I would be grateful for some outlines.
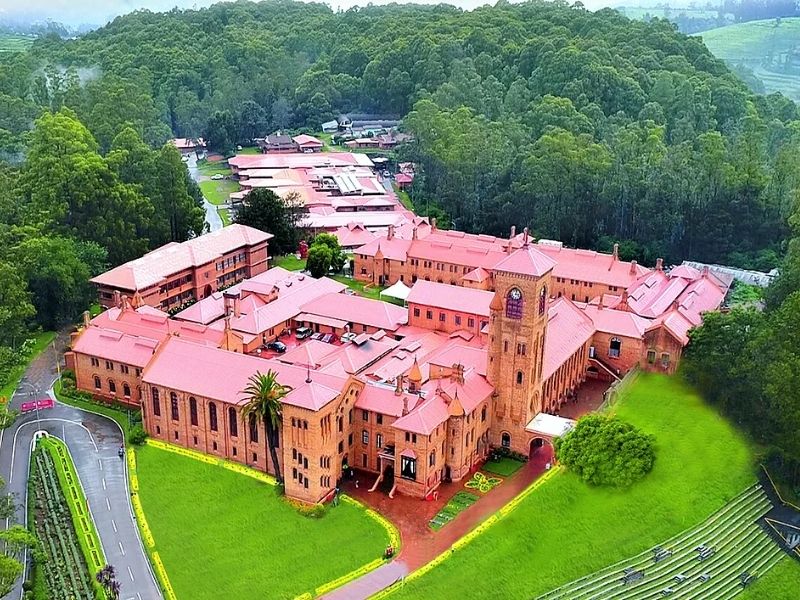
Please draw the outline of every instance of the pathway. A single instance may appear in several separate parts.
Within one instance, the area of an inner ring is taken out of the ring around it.
[[[211,203],[203,196],[203,207],[205,211],[205,221],[209,227],[209,231],[216,231],[223,228],[223,222],[219,214],[217,206]],[[194,181],[198,183],[208,178],[200,174],[197,165],[196,155],[191,154],[186,164],[190,175]]]
[[[440,554],[449,550],[454,543],[525,490],[529,485],[545,472],[547,463],[552,461],[552,448],[548,445],[537,452],[525,466],[475,503],[438,531],[430,530],[428,522],[466,482],[469,477],[465,477],[461,482],[442,484],[438,501],[428,502],[400,495],[392,499],[380,492],[369,492],[374,476],[358,473],[356,478],[365,483],[357,488],[350,482],[343,484],[343,490],[376,510],[395,524],[400,531],[402,542],[401,552],[396,559],[324,596],[324,600],[348,600],[365,599],[385,588],[404,576],[428,563]]]
[[[123,440],[118,425],[108,418],[62,404],[57,402],[54,408],[21,415],[9,429],[0,432],[0,474],[7,483],[7,491],[16,494],[20,507],[12,519],[1,525],[7,527],[13,523],[24,523],[26,518],[24,507],[27,493],[27,478],[33,434],[38,430],[43,430],[64,440],[69,448],[99,534],[107,562],[115,566],[121,586],[120,600],[156,600],[162,597],[141,542],[138,529],[130,508],[126,461],[119,458],[117,452]],[[54,347],[62,348],[66,341],[66,336],[62,334],[57,338],[56,345],[48,348],[30,364],[11,401],[11,406],[17,409],[22,401],[48,395],[54,398],[52,385],[56,378]],[[21,579],[7,598],[14,599],[22,597]]]

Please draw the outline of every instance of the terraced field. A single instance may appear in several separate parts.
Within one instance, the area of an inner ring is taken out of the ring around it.
[[[663,560],[655,560],[657,549],[652,549],[565,585],[539,597],[538,600],[612,600],[645,600],[666,597],[678,599],[721,600],[734,597],[743,591],[742,574],[748,573],[757,577],[764,574],[785,556],[779,546],[767,535],[757,522],[769,511],[771,504],[759,484],[749,488],[696,528],[661,543]],[[701,561],[699,547],[714,548],[714,553]],[[625,574],[634,572],[639,573],[637,580],[625,584]]]

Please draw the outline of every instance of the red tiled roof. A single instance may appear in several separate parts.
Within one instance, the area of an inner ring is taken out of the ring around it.
[[[157,285],[171,276],[189,268],[204,265],[227,253],[242,247],[255,245],[268,241],[273,235],[253,228],[238,224],[233,224],[220,230],[206,234],[179,244],[172,242],[148,253],[137,259],[125,263],[91,279],[93,283],[131,291],[141,290]]]
[[[279,382],[296,390],[305,385],[308,369],[275,361],[187,342],[175,337],[170,337],[164,342],[143,373],[143,382],[152,385],[158,385],[217,400],[232,403],[242,403],[246,399],[242,391],[248,384],[248,379],[257,372],[266,373],[270,370],[276,371]],[[341,390],[347,378],[315,372],[311,374],[314,382],[332,390]],[[297,398],[287,402],[300,406],[310,399],[304,390]],[[316,390],[310,390],[310,398],[315,402],[327,396],[327,392],[318,394]]]
[[[393,304],[361,297],[341,294],[329,294],[314,299],[303,304],[301,308],[303,312],[338,319],[347,322],[359,323],[387,331],[394,331],[401,325],[407,322],[407,310]]]
[[[99,314],[91,322],[92,326],[119,331],[131,335],[159,340],[163,340],[170,335],[176,335],[188,340],[216,345],[221,343],[223,336],[222,331],[216,330],[201,324],[180,321],[169,317],[167,314],[150,307],[142,307],[135,310],[129,307],[122,309],[114,307]]]
[[[553,276],[582,281],[590,281],[618,287],[622,289],[627,287],[638,278],[650,272],[648,268],[625,261],[616,260],[613,255],[588,250],[567,248],[562,246],[543,242],[538,242],[536,248],[554,260],[556,264],[553,270]]]
[[[90,326],[81,333],[72,348],[74,352],[109,360],[141,368],[145,367],[153,355],[160,340],[148,338],[136,335],[126,334],[120,331],[94,326]]]
[[[640,339],[643,335],[650,323],[648,320],[632,312],[605,307],[601,309],[597,305],[576,303],[592,321],[597,331],[620,336]]]
[[[320,148],[324,145],[322,141],[312,136],[305,134],[301,134],[292,138],[292,139],[298,146],[303,147],[320,147]]]
[[[416,304],[488,317],[490,313],[489,306],[493,296],[493,292],[421,280],[417,280],[413,285],[407,299],[409,304]]]
[[[514,251],[505,258],[497,263],[493,268],[496,270],[539,277],[550,271],[556,266],[556,262],[548,256],[544,254],[531,245],[527,245]]]
[[[562,297],[551,303],[548,310],[548,325],[545,340],[542,379],[544,381],[552,375],[583,345],[591,338],[595,330],[593,323],[576,305],[567,299]]]
[[[361,166],[372,167],[373,163],[368,155],[360,153],[334,152],[318,152],[312,153],[245,155],[237,155],[227,160],[230,165],[239,169],[265,168],[270,169],[327,167],[336,166],[342,167],[351,166]]]

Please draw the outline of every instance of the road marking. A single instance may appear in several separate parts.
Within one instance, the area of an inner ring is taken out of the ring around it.
[[[121,552],[124,557],[125,555],[125,553],[124,548],[121,542],[118,542],[119,547]]]
[[[137,592],[137,596],[138,600],[142,600],[142,599],[141,595]]]
[[[108,510],[110,511],[111,509],[110,503],[108,497],[105,498]]]
[[[103,469],[103,464],[101,459],[98,459],[99,467],[102,472]]]
[[[97,446],[91,433],[82,423],[66,419],[58,418],[47,418],[28,421],[19,424],[14,433],[12,444],[11,466],[8,484],[10,484],[13,479],[14,471],[14,460],[18,435],[22,428],[28,425],[35,425],[40,426],[40,423],[52,421],[72,424],[80,427],[86,431],[96,451],[97,451]]]
[[[130,566],[128,566],[127,569],[132,582],[136,581],[135,580],[135,579]]]
[[[117,527],[114,520],[112,518],[111,522],[114,532],[117,532]]]
[[[106,482],[104,478],[102,478],[102,485],[104,490],[106,490],[107,489],[106,484]]]

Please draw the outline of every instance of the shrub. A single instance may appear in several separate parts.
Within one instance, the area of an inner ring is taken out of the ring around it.
[[[629,486],[643,477],[652,470],[655,460],[654,437],[641,431],[632,425],[616,417],[608,417],[601,415],[587,415],[579,420],[575,428],[562,437],[555,440],[554,446],[558,460],[568,468],[574,471],[585,481],[594,485],[625,487]]]
[[[327,512],[327,507],[320,503],[310,504],[287,498],[286,501],[302,515],[306,517],[318,519],[324,517]]]
[[[135,425],[130,431],[128,439],[131,444],[137,445],[142,445],[148,437],[147,433],[141,425]]]

